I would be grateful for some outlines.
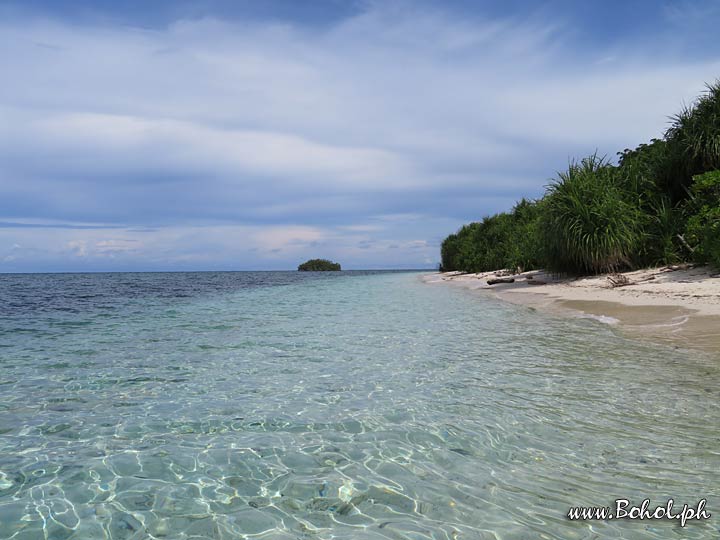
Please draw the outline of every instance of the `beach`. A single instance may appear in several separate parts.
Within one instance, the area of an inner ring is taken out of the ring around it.
[[[433,274],[423,277],[426,283],[446,283],[489,294],[508,302],[559,315],[591,318],[615,327],[623,334],[684,348],[702,350],[712,353],[720,353],[720,272],[709,267],[684,264],[650,268],[623,273],[581,277],[557,276],[541,270],[530,271],[511,275],[505,271],[498,271],[473,274],[454,272]],[[487,284],[492,279],[514,279],[512,283]]]

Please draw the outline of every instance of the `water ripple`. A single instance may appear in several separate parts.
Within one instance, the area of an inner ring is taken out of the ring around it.
[[[693,523],[681,531],[669,522],[569,522],[564,516],[570,506],[609,506],[616,497],[693,503],[706,496],[711,513],[720,501],[720,399],[720,369],[716,359],[625,340],[595,321],[556,319],[451,289],[422,285],[414,274],[209,273],[0,276],[0,539],[283,539],[464,539],[717,538],[717,521]]]

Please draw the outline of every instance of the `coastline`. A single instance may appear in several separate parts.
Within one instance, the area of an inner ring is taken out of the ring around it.
[[[453,272],[424,275],[423,282],[430,284],[445,283],[488,294],[505,301],[564,316],[590,318],[615,327],[623,334],[633,337],[655,341],[668,345],[720,354],[720,273],[706,266],[678,265],[644,269],[617,274],[608,274],[576,278],[557,276],[538,270],[511,275],[504,271],[469,274]],[[513,278],[514,282],[488,285],[488,279]]]

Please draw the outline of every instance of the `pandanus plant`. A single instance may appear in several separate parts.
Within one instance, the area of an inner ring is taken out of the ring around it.
[[[589,273],[612,272],[630,266],[641,236],[642,217],[634,199],[626,194],[617,180],[617,169],[595,154],[576,162],[572,162],[566,172],[559,173],[558,179],[549,186],[544,202],[545,210],[542,220],[542,229],[548,267],[552,270],[571,273]]]
[[[672,118],[672,124],[665,134],[669,148],[673,155],[673,161],[677,166],[675,172],[675,188],[683,190],[685,195],[691,184],[693,176],[709,171],[720,169],[720,79],[714,83],[707,85],[707,90],[693,103]]]

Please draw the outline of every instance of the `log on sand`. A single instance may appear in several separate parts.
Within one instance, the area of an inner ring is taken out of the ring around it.
[[[516,279],[512,278],[494,278],[496,279],[491,279],[487,280],[487,284],[489,285],[493,285],[503,283],[514,283]]]

